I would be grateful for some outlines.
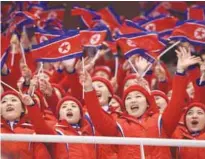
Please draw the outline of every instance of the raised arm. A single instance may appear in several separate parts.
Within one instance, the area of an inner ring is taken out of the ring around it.
[[[80,75],[80,82],[83,86],[84,83],[85,93],[85,103],[87,107],[89,114],[96,129],[100,133],[105,136],[116,136],[118,135],[118,131],[116,121],[108,114],[102,109],[99,102],[95,91],[92,86],[92,80],[90,75],[86,70],[84,74],[82,72]]]
[[[163,127],[165,130],[168,136],[171,136],[175,129],[182,114],[184,105],[185,94],[186,92],[187,80],[185,77],[185,71],[188,67],[189,66],[200,62],[200,58],[199,57],[191,56],[191,53],[187,51],[183,48],[178,49],[180,50],[176,50],[178,59],[177,68],[177,72],[173,80],[173,92],[172,97],[167,107],[162,116],[162,119]]]

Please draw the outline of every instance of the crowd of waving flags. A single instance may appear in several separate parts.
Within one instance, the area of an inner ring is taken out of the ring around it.
[[[84,48],[89,47],[93,47],[100,49],[102,45],[107,45],[110,49],[114,56],[118,56],[118,47],[127,59],[136,54],[145,58],[150,62],[154,63],[157,57],[165,49],[167,44],[170,40],[175,41],[187,41],[196,46],[205,47],[205,5],[195,3],[194,5],[188,6],[186,2],[152,2],[154,6],[147,10],[146,9],[147,2],[141,2],[140,7],[142,11],[140,16],[137,16],[132,19],[127,19],[122,15],[118,15],[112,7],[108,6],[99,10],[94,10],[75,6],[69,11],[70,15],[79,17],[84,25],[85,26],[72,30],[66,30],[63,26],[63,22],[66,11],[66,7],[49,7],[47,2],[11,2],[11,3],[2,4],[1,21],[2,48],[1,55],[5,62],[5,52],[8,52],[10,43],[10,39],[13,34],[17,34],[19,38],[22,32],[26,30],[32,30],[35,41],[30,49],[34,60],[45,62],[53,62],[60,61],[72,58],[78,58],[82,57]],[[177,14],[185,16],[183,20],[177,17]]]

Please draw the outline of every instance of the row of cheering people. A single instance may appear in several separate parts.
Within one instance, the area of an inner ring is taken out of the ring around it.
[[[203,72],[205,63],[198,57],[192,56],[190,50],[184,47],[179,47],[176,53],[178,58],[176,72],[172,80],[171,95],[169,99],[162,91],[156,90],[150,91],[148,82],[144,79],[131,73],[126,76],[122,93],[122,99],[115,95],[115,84],[114,86],[101,71],[96,77],[91,77],[89,71],[93,67],[93,63],[89,62],[85,62],[85,71],[82,71],[82,64],[79,60],[75,67],[68,67],[66,76],[60,86],[64,87],[68,82],[71,89],[70,94],[65,96],[60,93],[62,89],[56,83],[52,84],[44,78],[38,79],[34,77],[31,83],[36,88],[34,95],[30,89],[17,93],[13,91],[5,91],[1,96],[1,133],[7,133],[65,135],[90,136],[107,136],[130,137],[161,138],[171,138],[195,140],[201,140],[205,139],[205,107],[204,94],[205,96],[204,78],[199,79],[200,75],[199,68],[192,66],[199,63]],[[76,159],[134,159],[141,158],[140,150],[140,146],[116,145],[80,144],[56,143],[51,143],[47,144],[43,143],[12,142],[1,142],[2,158],[45,158],[65,159],[63,158]],[[147,159],[170,159],[172,155],[170,147],[148,146],[144,146],[144,154]],[[205,150],[202,148],[187,148],[181,147],[176,149],[174,156],[186,159],[193,158],[202,159],[205,155]],[[162,90],[169,84],[165,81],[161,81],[161,85]],[[190,82],[194,87],[194,94],[189,92],[190,86]],[[82,85],[84,89],[84,100],[82,96]],[[138,56],[136,59],[141,60]]]

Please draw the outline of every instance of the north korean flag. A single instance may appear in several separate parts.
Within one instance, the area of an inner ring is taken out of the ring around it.
[[[122,25],[118,28],[117,27],[117,32],[118,30],[119,34],[127,34],[138,33],[143,31],[147,31],[146,30],[135,23],[133,21],[129,20],[126,19]]]
[[[105,39],[107,34],[107,29],[103,27],[104,28],[96,28],[85,30],[81,30],[80,33],[81,38],[81,42],[84,47],[99,47]]]
[[[75,31],[70,31],[72,32],[68,33],[65,35],[55,38],[38,45],[31,47],[33,48],[32,52],[34,59],[38,60],[36,61],[49,62],[53,62],[60,61],[68,59],[82,57],[82,45],[78,42],[80,42],[80,35],[79,33]]]
[[[175,28],[174,29],[170,37],[171,40],[174,40],[187,41],[194,45],[205,45],[205,22],[203,21],[188,20],[188,21],[179,22]]]
[[[148,18],[150,19],[146,21],[142,23],[141,22],[141,27],[142,27],[148,31],[151,31],[156,32],[161,36],[168,35],[166,34],[171,34],[172,31],[174,27],[175,27],[178,20],[179,19],[173,16],[164,16],[162,15],[157,17],[152,18]]]
[[[165,43],[160,39],[156,33],[141,32],[143,33],[139,33],[127,35],[118,35],[117,42],[120,47],[126,58],[128,58],[133,55],[136,54],[142,54],[146,52],[158,52],[164,49],[165,45]]]

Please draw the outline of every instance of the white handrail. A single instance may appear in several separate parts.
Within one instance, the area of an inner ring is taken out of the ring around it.
[[[103,137],[97,136],[99,137],[93,136],[70,136],[50,135],[38,135],[18,134],[5,134],[1,133],[0,136],[1,141],[8,141],[35,142],[41,142],[62,143],[86,143],[95,144],[93,143],[100,144],[106,144],[127,145],[140,145],[161,146],[170,146],[191,147],[205,147],[205,140],[189,140],[173,139],[169,139],[149,138],[145,138],[119,137]]]

